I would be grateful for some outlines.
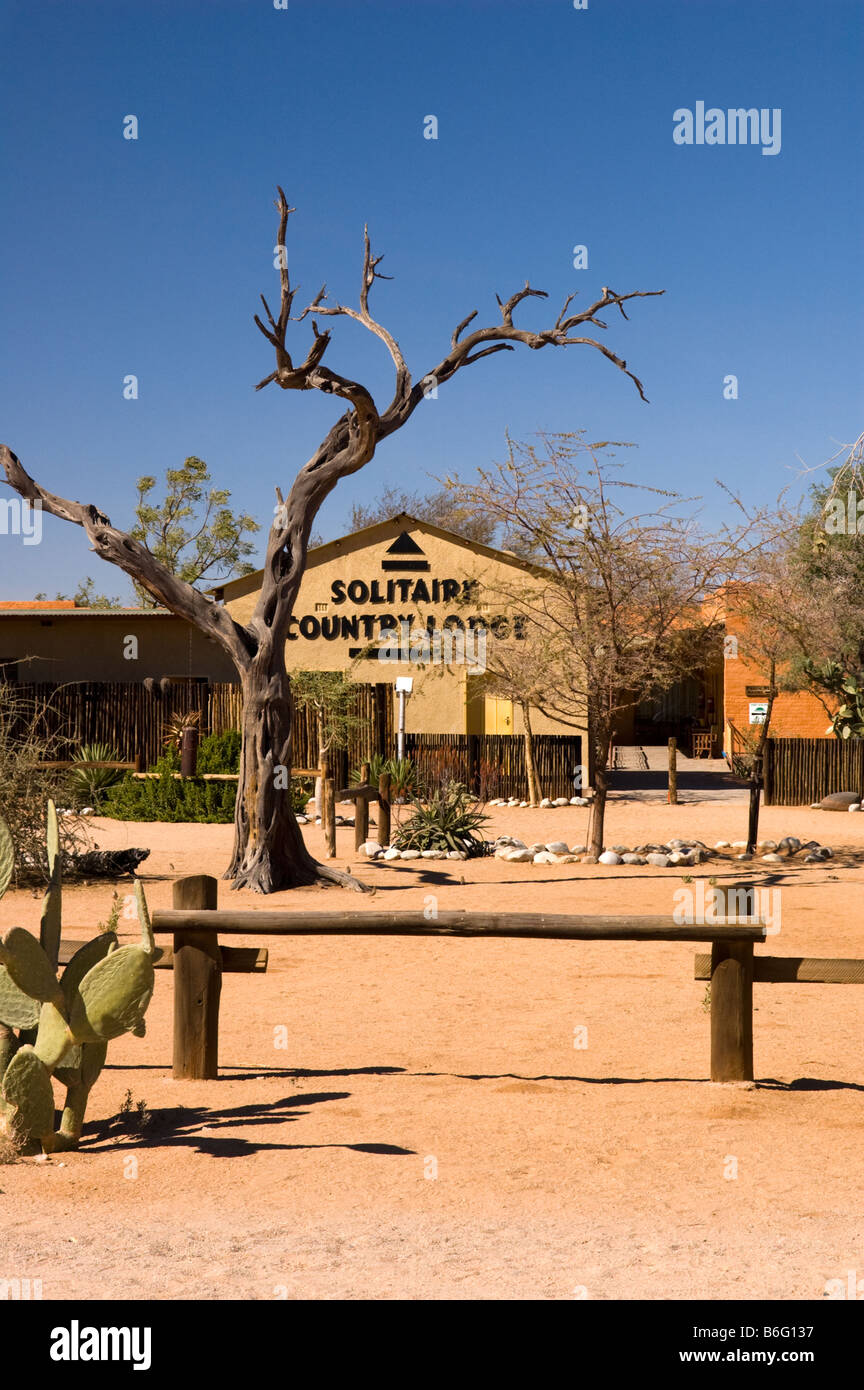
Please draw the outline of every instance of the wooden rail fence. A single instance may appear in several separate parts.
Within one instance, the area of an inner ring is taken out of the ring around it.
[[[218,1034],[223,962],[219,935],[271,936],[332,935],[418,936],[576,940],[711,942],[711,1079],[715,1081],[753,1080],[752,988],[754,976],[753,944],[766,940],[766,927],[760,923],[676,925],[667,917],[620,917],[444,912],[429,920],[423,911],[360,912],[309,912],[217,910],[218,880],[204,874],[177,880],[173,890],[174,909],[154,911],[152,918],[154,933],[173,937],[174,1000],[173,1076],[178,1079],[214,1079],[218,1074]]]

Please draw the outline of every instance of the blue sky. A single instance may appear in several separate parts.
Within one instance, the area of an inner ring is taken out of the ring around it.
[[[272,369],[272,351],[252,323],[260,292],[276,297],[274,186],[282,182],[296,211],[288,228],[292,277],[311,298],[325,279],[335,299],[356,302],[365,220],[392,281],[376,285],[374,309],[399,340],[416,377],[442,357],[454,325],[475,307],[485,322],[526,278],[551,296],[522,306],[520,324],[545,327],[572,290],[587,304],[601,289],[666,289],[665,297],[635,302],[629,324],[610,316],[606,341],[644,381],[649,406],[620,372],[587,347],[499,354],[460,373],[324,505],[317,528],[339,535],[354,499],[371,499],[386,484],[426,488],[429,474],[471,471],[502,455],[504,435],[585,428],[590,436],[631,441],[630,475],[705,498],[713,515],[715,477],[754,501],[771,499],[793,476],[797,454],[816,465],[862,430],[862,4],[855,0],[592,0],[578,12],[569,0],[290,1],[285,12],[268,0],[6,1],[2,10],[2,349],[0,433],[44,486],[99,505],[121,526],[131,522],[135,479],[199,454],[240,503],[263,521],[339,411],[332,399],[252,386]],[[41,546],[0,535],[3,598],[70,589],[88,572],[105,591],[126,593],[126,579],[91,554],[81,529],[47,518]],[[710,106],[782,109],[782,150],[766,157],[758,146],[676,146],[672,137],[674,110]],[[388,357],[360,328],[337,320],[327,362],[389,400]],[[588,245],[588,269],[572,268],[574,245]],[[139,399],[123,400],[125,375],[139,377]],[[723,378],[738,376],[739,399],[723,400]],[[138,141],[123,139],[123,118],[138,117]],[[426,115],[438,116],[438,140],[422,138]],[[305,348],[306,324],[291,341]]]

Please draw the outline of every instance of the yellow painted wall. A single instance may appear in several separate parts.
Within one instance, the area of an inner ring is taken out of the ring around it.
[[[171,614],[144,616],[135,612],[116,614],[96,611],[65,616],[60,612],[48,613],[43,617],[7,616],[0,609],[0,660],[16,660],[18,683],[55,682],[131,682],[175,676],[204,676],[217,683],[237,680],[234,666],[219,646],[183,620]],[[137,657],[130,659],[123,653],[135,650],[125,639],[130,636],[137,638]]]
[[[448,617],[501,618],[502,609],[483,605],[483,592],[532,579],[522,565],[468,541],[459,541],[404,516],[310,551],[285,655],[289,669],[349,670],[354,680],[395,682],[398,675],[411,675],[415,688],[407,704],[406,725],[409,733],[522,732],[521,716],[506,702],[492,699],[482,691],[482,677],[470,674],[466,665],[424,667],[412,662],[357,658],[353,652],[378,638],[381,614],[410,621],[412,629],[422,629],[431,618],[440,629]],[[225,585],[222,594],[225,606],[239,622],[250,620],[259,592],[260,575],[252,575]],[[531,718],[536,733],[581,734],[587,751],[585,732],[547,718],[537,711]],[[458,583],[460,598],[465,581],[476,582],[475,601],[463,606],[450,593],[444,602],[443,580]],[[389,548],[405,533],[419,550],[393,554]],[[342,619],[358,620],[358,636],[342,635]],[[409,562],[428,565],[428,569],[404,570],[385,566]],[[488,632],[490,648],[498,641],[516,641]],[[428,599],[414,587],[420,579],[426,584]],[[394,582],[388,602],[388,581]]]

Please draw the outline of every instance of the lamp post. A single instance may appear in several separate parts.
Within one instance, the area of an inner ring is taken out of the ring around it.
[[[405,730],[407,697],[412,693],[413,685],[413,677],[397,677],[395,682],[396,690],[399,699],[397,737],[397,758],[401,761],[405,756]]]

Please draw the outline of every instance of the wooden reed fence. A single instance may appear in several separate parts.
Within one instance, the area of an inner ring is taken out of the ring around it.
[[[77,752],[81,744],[103,742],[116,749],[119,760],[133,762],[140,755],[146,768],[161,756],[166,725],[174,716],[197,711],[201,736],[240,728],[243,698],[238,684],[200,682],[85,682],[61,684],[42,683],[16,686],[16,692],[29,707],[36,708],[44,729],[62,741],[61,752]],[[425,776],[439,781],[449,776],[464,783],[483,798],[528,795],[523,735],[407,734],[405,751]],[[338,787],[348,786],[351,772],[377,754],[393,756],[396,742],[391,684],[358,684],[348,746],[330,753],[330,772]],[[574,795],[574,778],[582,762],[581,737],[565,735],[534,735],[535,759],[542,793],[553,798]],[[292,760],[296,767],[317,767],[319,751],[314,710],[302,708],[295,712]]]
[[[406,754],[417,765],[422,779],[441,780],[450,777],[463,783],[485,799],[516,796],[523,800],[527,795],[524,737],[520,734],[447,735],[407,734],[406,739]],[[582,765],[581,737],[565,735],[534,735],[534,753],[538,779],[543,795],[553,798],[578,794],[574,780]]]
[[[766,746],[764,791],[766,804],[787,805],[808,805],[833,792],[842,791],[861,792],[864,775],[864,740],[842,741],[833,737],[824,739],[808,738],[769,738]]]
[[[164,729],[173,716],[197,711],[202,736],[240,728],[242,705],[240,686],[226,683],[189,682],[161,685],[157,683],[81,682],[65,684],[36,683],[16,686],[16,694],[47,732],[60,739],[70,753],[76,752],[82,743],[104,742],[116,749],[120,760],[133,762],[140,753],[146,766],[155,763],[164,751]],[[395,740],[391,686],[385,684],[359,686],[355,698],[356,725],[351,730],[348,747],[331,756],[331,766],[341,785],[348,783],[349,767],[357,767],[376,753],[391,753]],[[318,743],[314,711],[297,709],[293,733],[293,764],[309,768],[318,764]]]

